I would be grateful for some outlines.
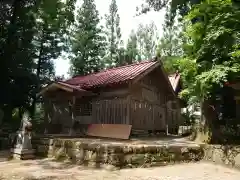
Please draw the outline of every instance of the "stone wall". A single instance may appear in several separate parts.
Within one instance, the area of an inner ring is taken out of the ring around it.
[[[40,138],[33,140],[33,144],[36,149],[37,155],[42,156],[55,158],[57,160],[69,160],[73,163],[90,166],[100,166],[104,164],[109,164],[118,167],[145,167],[165,165],[169,163],[181,162],[190,161],[197,161],[203,158],[203,153],[202,149],[198,146],[194,146],[188,147],[184,146],[179,146],[170,145],[172,146],[156,145],[131,145],[128,143],[120,145],[117,143],[111,143],[105,144],[98,141],[94,142],[90,142],[82,140],[72,139],[62,139]]]
[[[212,161],[213,162],[224,165],[228,165],[232,167],[239,168],[240,168],[240,145],[202,145],[202,147],[204,150],[204,160]]]

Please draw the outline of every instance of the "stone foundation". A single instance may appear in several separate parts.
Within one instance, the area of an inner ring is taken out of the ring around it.
[[[240,168],[240,145],[206,145],[208,144],[202,146],[202,147],[204,150],[204,160],[211,161],[218,164],[226,165],[237,168]]]
[[[110,141],[102,142],[97,140],[79,139],[46,138],[33,139],[33,145],[36,150],[37,155],[47,157],[52,157],[57,160],[69,160],[73,163],[80,164],[88,166],[100,166],[104,164],[109,164],[119,168],[128,167],[145,167],[165,165],[165,164],[178,162],[191,161],[197,161],[202,159],[204,154],[201,147],[195,144],[183,145],[162,145],[151,143],[153,144],[135,144],[127,142]]]
[[[11,155],[13,159],[23,160],[34,159],[35,157],[35,152],[34,150],[22,149],[14,148],[16,149],[11,149],[11,151],[12,155]]]

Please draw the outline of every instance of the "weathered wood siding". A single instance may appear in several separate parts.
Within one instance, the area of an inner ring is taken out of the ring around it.
[[[141,79],[138,83],[131,87],[131,96],[130,94],[131,104],[130,118],[134,129],[155,130],[159,130],[164,131],[166,128],[166,102],[168,94],[167,93],[166,88],[167,90],[166,85],[158,71],[155,71]]]
[[[92,115],[93,119],[93,123],[97,123],[114,124],[129,124],[129,114],[128,116],[129,110],[128,111],[129,104],[127,96],[122,98],[117,98],[105,99],[97,100],[93,102],[93,113]]]
[[[169,133],[176,134],[178,131],[178,129],[177,129],[182,122],[181,115],[181,110],[180,103],[177,98],[177,97],[172,100],[167,101],[167,119],[168,129]]]
[[[166,131],[166,125],[169,125],[169,128],[174,128],[177,126],[180,113],[180,107],[172,108],[168,108],[167,103],[176,99],[170,91],[162,74],[161,70],[155,70],[136,83],[128,86],[124,85],[120,88],[105,88],[96,90],[97,96],[86,97],[82,97],[78,94],[71,94],[61,91],[52,93],[47,97],[45,97],[46,121],[46,126],[48,126],[48,133],[69,133],[74,128],[76,133],[84,125],[101,123],[110,124],[132,124],[133,129],[152,130],[157,130]]]
[[[45,121],[46,133],[54,134],[57,133],[61,133],[65,134],[68,133],[74,128],[75,133],[79,131],[84,125],[101,123],[112,124],[130,124],[129,117],[130,102],[128,97],[129,89],[124,88],[113,91],[104,91],[99,93],[100,95],[96,97],[77,97],[73,103],[73,96],[68,96],[68,94],[62,94],[62,92],[55,92],[47,97],[43,98],[45,99],[44,106],[45,104]]]
[[[167,124],[172,133],[174,131],[171,129],[176,129],[179,123],[180,117],[180,108],[177,103],[175,107],[171,107],[171,108],[167,106],[168,102],[177,100],[176,99],[169,90],[166,80],[163,76],[162,71],[156,70],[146,76],[138,82],[138,83],[131,87],[131,93],[130,97],[131,101],[130,122],[132,123],[134,129],[157,130],[166,131]]]
[[[82,98],[78,97],[80,98],[76,98],[75,103],[73,108],[74,118],[75,122],[79,122],[81,124],[91,124],[93,120],[92,117],[92,113],[93,109],[92,98],[90,97],[86,98]]]
[[[137,100],[131,100],[131,107],[130,116],[131,122],[133,129],[152,130],[164,130],[165,128],[165,115],[164,108],[158,105],[149,103],[149,102]]]
[[[46,100],[44,101],[45,109],[45,125],[46,131],[45,133],[55,134],[56,133],[68,133],[71,127],[71,117],[72,119],[70,107],[68,101],[58,101],[50,100]]]

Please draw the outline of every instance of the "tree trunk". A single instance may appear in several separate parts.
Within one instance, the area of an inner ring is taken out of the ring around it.
[[[35,114],[35,109],[37,98],[36,94],[38,93],[40,86],[39,82],[40,80],[41,69],[42,61],[43,61],[42,57],[44,53],[44,45],[43,45],[45,41],[46,37],[47,23],[48,22],[44,22],[44,23],[42,31],[41,39],[40,44],[41,42],[40,46],[38,58],[36,73],[37,80],[35,90],[35,95],[34,93],[32,104],[30,108],[30,114],[32,118]]]
[[[35,109],[37,98],[37,96],[36,95],[39,90],[39,84],[41,69],[42,59],[43,49],[44,33],[43,31],[43,35],[40,47],[38,60],[37,65],[36,74],[37,80],[35,89],[35,93],[33,97],[32,106],[31,104],[30,111],[31,117],[33,117],[35,113]]]
[[[21,7],[20,6],[22,1],[20,0],[14,0],[12,4],[12,15],[10,19],[10,23],[9,23],[6,36],[7,36],[3,51],[3,56],[1,59],[1,73],[4,74],[4,78],[0,78],[5,82],[2,82],[2,84],[8,83],[9,77],[9,73],[8,68],[9,70],[9,64],[11,63],[12,57],[15,53],[13,52],[16,51],[17,47],[16,38],[15,40],[16,29],[17,25],[16,27],[17,16]]]
[[[217,111],[216,112],[214,101],[212,100],[204,100],[201,104],[201,117],[200,121],[199,126],[197,137],[198,140],[203,142],[212,143],[218,142],[220,137],[219,131]]]

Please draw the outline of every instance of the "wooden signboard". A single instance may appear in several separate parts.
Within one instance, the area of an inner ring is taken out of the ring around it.
[[[88,136],[101,137],[111,138],[122,139],[129,139],[129,138],[131,131],[132,125],[118,124],[92,124],[88,126],[87,134]]]

